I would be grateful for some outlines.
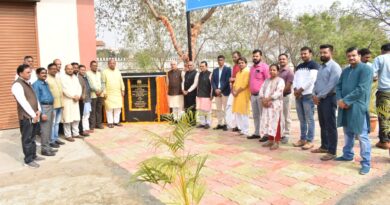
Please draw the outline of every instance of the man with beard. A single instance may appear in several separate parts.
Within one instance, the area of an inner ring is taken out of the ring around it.
[[[343,155],[334,159],[337,161],[352,161],[354,158],[354,140],[355,136],[359,136],[360,154],[362,159],[361,164],[361,168],[359,172],[362,175],[369,173],[371,161],[371,145],[369,135],[370,128],[368,108],[370,97],[370,93],[373,73],[369,66],[360,62],[360,56],[356,47],[347,49],[346,53],[350,66],[349,66],[343,70],[336,88],[336,96],[339,108],[338,111],[337,126],[340,127],[342,126],[344,131],[345,144],[343,148]]]
[[[322,156],[320,160],[326,161],[334,159],[336,157],[337,143],[338,136],[336,124],[336,113],[337,103],[335,89],[342,71],[340,66],[332,58],[333,50],[333,46],[328,44],[320,45],[320,59],[323,64],[321,65],[317,74],[317,78],[314,86],[313,93],[313,100],[315,105],[317,105],[318,117],[321,130],[321,146],[318,148],[311,151],[313,153],[326,153],[326,155]]]
[[[236,76],[239,71],[240,73],[240,67],[238,63],[238,59],[241,58],[241,53],[238,51],[234,51],[232,54],[232,59],[235,65],[233,66],[231,78],[229,79],[230,83],[231,92],[229,96],[227,101],[226,112],[226,121],[228,128],[232,128],[232,131],[235,132],[239,132],[242,131],[238,128],[236,119],[236,115],[232,112],[234,99],[233,93],[232,91]]]
[[[283,79],[285,83],[285,87],[283,93],[283,110],[282,114],[283,114],[281,119],[282,135],[281,141],[283,144],[287,144],[289,139],[290,133],[291,121],[290,112],[291,108],[290,104],[291,98],[291,88],[293,81],[294,77],[294,73],[292,71],[289,67],[288,59],[288,55],[284,53],[283,53],[278,56],[278,58],[280,69],[279,76]]]
[[[79,110],[79,103],[80,97],[82,93],[82,89],[78,77],[74,73],[72,65],[69,64],[65,66],[65,74],[61,76],[62,87],[63,93],[63,106],[64,104],[63,111],[62,120],[64,129],[65,139],[70,142],[74,142],[74,138],[79,137],[79,123],[80,119]]]
[[[262,55],[262,51],[258,49],[257,49],[252,52],[253,60],[254,65],[250,68],[250,78],[249,85],[250,83],[251,101],[252,111],[254,122],[255,127],[255,131],[253,135],[246,138],[251,139],[255,139],[260,138],[260,121],[262,104],[260,99],[258,96],[261,87],[265,80],[269,78],[270,76],[269,70],[269,66],[261,61]],[[268,141],[268,138],[269,137],[265,136],[259,141],[263,142]]]
[[[316,81],[319,66],[316,62],[312,60],[312,49],[308,47],[304,47],[300,49],[301,58],[304,62],[297,66],[295,74],[293,83],[294,93],[296,100],[296,107],[297,113],[300,123],[300,140],[293,144],[294,147],[300,147],[304,150],[312,149],[313,145],[312,142],[314,138],[315,127],[314,116],[314,104],[312,95],[315,81]]]

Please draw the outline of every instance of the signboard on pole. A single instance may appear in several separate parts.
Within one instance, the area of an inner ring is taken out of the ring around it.
[[[190,11],[207,8],[224,5],[229,4],[237,3],[246,1],[250,1],[248,0],[186,0],[186,11]]]

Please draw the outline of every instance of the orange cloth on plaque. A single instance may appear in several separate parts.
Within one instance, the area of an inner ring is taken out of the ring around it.
[[[169,114],[170,112],[168,101],[167,90],[166,76],[162,76],[160,77],[156,77],[157,96],[156,114],[162,115],[165,114]]]

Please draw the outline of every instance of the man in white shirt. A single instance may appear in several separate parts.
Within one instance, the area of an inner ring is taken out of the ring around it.
[[[17,69],[18,78],[13,84],[11,90],[17,102],[17,107],[20,129],[22,137],[22,145],[24,156],[24,165],[33,168],[37,168],[40,166],[35,161],[43,160],[44,158],[36,156],[35,134],[38,127],[38,122],[40,118],[41,108],[34,91],[29,81],[31,77],[31,68],[25,64],[21,64]]]
[[[314,104],[312,96],[314,86],[317,76],[319,66],[316,62],[312,60],[312,49],[308,47],[302,47],[301,50],[301,58],[303,62],[297,66],[294,77],[293,84],[294,93],[296,100],[296,107],[297,113],[300,123],[300,140],[292,145],[296,147],[300,147],[304,150],[309,150],[314,146],[312,142],[313,142],[315,130],[314,113]]]

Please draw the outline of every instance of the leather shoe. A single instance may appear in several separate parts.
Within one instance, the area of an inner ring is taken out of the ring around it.
[[[114,126],[122,127],[123,125],[120,123],[114,123]]]
[[[112,124],[107,124],[108,128],[114,128],[114,125]]]
[[[226,125],[223,125],[222,128],[223,131],[228,131],[228,129]]]
[[[216,125],[218,126],[212,129],[216,130],[221,129],[224,127],[221,125]]]
[[[49,147],[55,148],[59,148],[61,146],[57,145],[59,144],[53,143],[48,144],[51,146]]]
[[[80,135],[85,137],[86,136],[91,136],[86,132],[81,132]]]
[[[196,128],[204,128],[206,126],[201,124],[199,125],[197,125]]]
[[[319,148],[312,150],[311,149],[311,153],[328,153],[328,150],[324,149],[320,147]]]
[[[34,159],[34,161],[40,161],[45,160],[45,158],[38,156],[37,155]]]
[[[54,153],[58,152],[58,149],[50,148],[49,151]]]
[[[252,136],[248,136],[247,139],[257,139],[261,137],[258,135],[253,134]]]
[[[268,141],[268,137],[269,136],[265,135],[258,141],[263,142],[264,142]]]
[[[55,156],[55,153],[50,151],[43,151],[40,153],[44,156]]]
[[[231,130],[234,132],[240,132],[241,130],[237,127],[236,127]]]
[[[320,159],[323,161],[327,161],[332,160],[336,158],[336,155],[335,155],[328,153],[327,154],[321,157]]]
[[[377,144],[376,142],[376,147],[380,148],[381,149],[386,149],[386,150],[390,148],[388,147],[390,147],[388,142],[378,142]]]
[[[104,126],[102,125],[98,125],[94,128],[100,129],[104,129]]]
[[[210,127],[210,125],[206,124],[204,127],[204,129],[209,129]]]
[[[83,136],[79,135],[75,136],[72,137],[74,138],[81,138],[79,139],[85,138]]]
[[[65,141],[66,140],[70,142],[74,142],[75,140],[71,137],[65,137]]]
[[[57,140],[54,142],[58,145],[65,145],[65,143],[59,140]]]

